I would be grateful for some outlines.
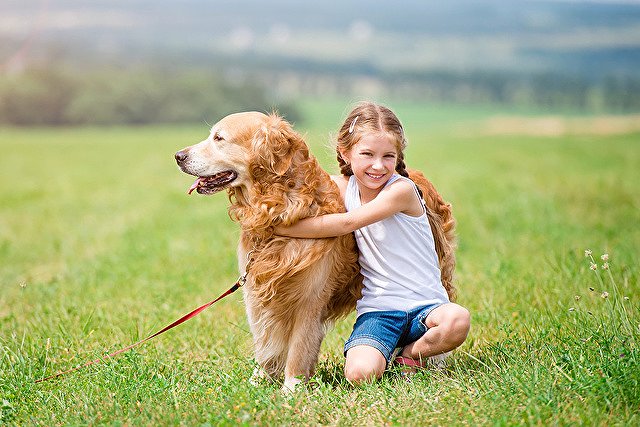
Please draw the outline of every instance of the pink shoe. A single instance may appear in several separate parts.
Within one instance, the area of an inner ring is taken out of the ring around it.
[[[403,374],[411,374],[417,372],[418,369],[431,368],[438,370],[444,370],[446,367],[445,359],[452,353],[450,351],[445,353],[436,355],[421,359],[415,359],[403,356],[396,356],[393,363],[402,367]]]
[[[419,369],[423,369],[425,366],[421,360],[417,360],[412,358],[402,356],[398,356],[393,360],[393,364],[400,366],[400,374],[406,381],[411,382],[412,378],[411,377],[416,374]]]
[[[427,364],[422,361],[423,360],[418,360],[411,358],[403,356],[397,356],[394,360],[393,362],[398,365],[405,367],[412,368],[425,368]]]

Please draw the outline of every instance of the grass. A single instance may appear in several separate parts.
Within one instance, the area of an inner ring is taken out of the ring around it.
[[[238,276],[234,254],[238,228],[226,215],[227,197],[186,196],[191,180],[174,167],[173,152],[206,136],[207,125],[187,127],[48,129],[0,129],[0,401],[0,424],[31,425],[266,425],[583,424],[630,425],[640,423],[639,283],[640,153],[640,135],[536,137],[484,135],[481,122],[494,111],[391,104],[403,121],[409,137],[408,164],[423,170],[452,204],[459,224],[458,277],[461,304],[471,309],[473,326],[467,342],[456,352],[445,372],[420,372],[409,384],[394,370],[377,383],[356,388],[344,381],[341,349],[354,320],[353,315],[337,324],[324,341],[317,372],[308,386],[292,396],[281,396],[279,383],[255,387],[247,383],[253,369],[250,340],[240,293],[229,297],[187,323],[123,355],[52,381],[34,384],[37,379],[99,357],[149,335],[229,287]],[[326,168],[335,172],[333,156],[324,145],[346,111],[344,102],[306,103],[311,120],[297,124]],[[602,270],[604,252],[608,254],[608,270]],[[593,261],[583,253],[591,248]]]

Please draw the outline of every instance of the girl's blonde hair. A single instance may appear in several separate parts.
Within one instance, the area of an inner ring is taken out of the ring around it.
[[[353,172],[350,165],[343,158],[341,154],[350,151],[353,147],[365,134],[378,133],[384,133],[388,135],[395,144],[398,156],[395,169],[397,173],[408,178],[408,174],[404,160],[404,150],[407,144],[401,122],[395,114],[388,108],[384,106],[370,102],[361,102],[348,115],[338,133],[336,149],[337,153],[337,158],[341,173],[346,176],[352,176]]]

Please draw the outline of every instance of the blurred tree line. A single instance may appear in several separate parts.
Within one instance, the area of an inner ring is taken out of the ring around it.
[[[76,125],[95,124],[99,125],[163,123],[186,123],[214,121],[232,112],[250,110],[268,112],[277,107],[278,112],[291,121],[299,120],[299,114],[293,105],[279,103],[277,106],[269,102],[265,87],[246,81],[231,83],[215,72],[197,71],[165,72],[154,70],[133,70],[119,69],[74,71],[62,68],[34,68],[19,74],[0,76],[0,124],[23,125]]]
[[[270,111],[275,108],[291,122],[303,119],[293,103],[270,102],[275,88],[285,81],[294,83],[295,90],[289,90],[288,98],[326,96],[361,97],[359,80],[375,79],[379,90],[376,96],[425,102],[446,102],[526,106],[554,111],[566,111],[600,113],[640,112],[640,78],[628,75],[612,76],[596,79],[580,75],[566,75],[553,73],[521,74],[502,72],[478,72],[462,73],[451,71],[397,72],[329,70],[297,70],[293,73],[249,67],[253,72],[244,71],[241,78],[225,78],[221,71],[212,72],[205,69],[166,71],[157,68],[141,69],[97,69],[61,67],[29,69],[22,73],[0,75],[0,124],[23,125],[55,125],[181,123],[214,121],[231,112],[247,110]]]
[[[393,94],[399,96],[452,102],[497,104],[512,106],[527,106],[545,109],[599,113],[623,113],[640,111],[640,77],[625,74],[594,78],[578,74],[572,75],[549,72],[522,74],[502,72],[483,72],[459,73],[448,71],[431,71],[422,73],[410,73],[387,75],[385,79],[389,81],[403,82],[394,85]]]

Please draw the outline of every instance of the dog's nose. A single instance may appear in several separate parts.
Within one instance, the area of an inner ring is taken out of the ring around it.
[[[188,155],[187,151],[185,150],[180,150],[182,151],[178,151],[175,155],[175,158],[178,163],[182,163],[183,162],[187,159]]]

